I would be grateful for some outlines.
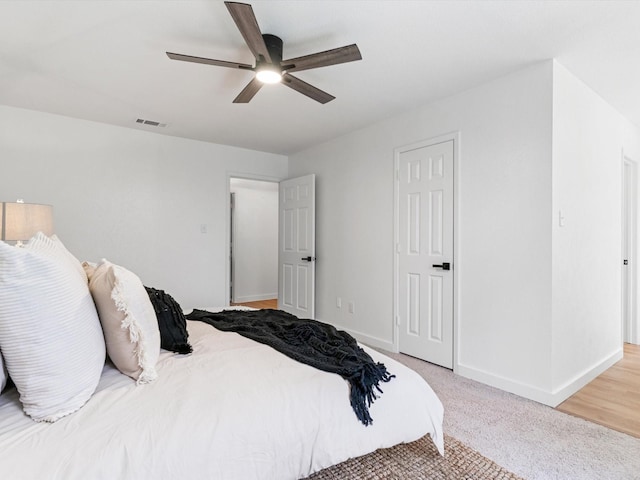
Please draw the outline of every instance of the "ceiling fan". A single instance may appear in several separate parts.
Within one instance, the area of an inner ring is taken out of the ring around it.
[[[309,84],[294,76],[289,72],[294,72],[354,61],[363,59],[356,44],[346,46],[286,60],[282,60],[283,44],[281,39],[274,35],[261,33],[251,5],[247,4],[226,1],[225,4],[242,35],[247,45],[255,57],[255,66],[247,64],[205,58],[166,52],[170,59],[252,71],[256,73],[255,77],[240,93],[232,103],[248,103],[265,83],[281,83],[323,104],[332,101],[335,97]]]

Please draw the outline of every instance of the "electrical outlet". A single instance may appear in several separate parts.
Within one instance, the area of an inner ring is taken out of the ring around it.
[[[337,297],[336,300],[336,308],[340,309],[341,307],[342,309],[342,301],[341,297]]]
[[[353,314],[355,311],[355,306],[353,301],[350,301],[348,305],[348,307],[349,313]]]

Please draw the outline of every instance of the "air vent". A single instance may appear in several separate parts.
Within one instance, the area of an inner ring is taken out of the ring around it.
[[[167,124],[166,123],[162,123],[155,121],[145,119],[138,118],[135,123],[141,124],[148,125],[150,126],[163,128],[167,126]]]

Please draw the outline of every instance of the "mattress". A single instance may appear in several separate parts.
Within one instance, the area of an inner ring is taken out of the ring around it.
[[[35,422],[23,413],[15,389],[5,390],[0,397],[0,470],[2,478],[17,479],[188,479],[275,480],[298,479],[342,461],[403,442],[411,442],[429,433],[439,451],[443,453],[442,404],[427,383],[414,371],[374,350],[363,347],[375,360],[383,363],[396,378],[381,385],[384,392],[369,409],[374,423],[367,427],[359,422],[350,406],[347,382],[339,376],[293,361],[269,347],[229,332],[222,332],[204,323],[188,321],[188,329],[194,352],[186,357],[162,350],[157,367],[158,379],[151,384],[139,385],[107,363],[95,394],[79,411],[52,424]]]

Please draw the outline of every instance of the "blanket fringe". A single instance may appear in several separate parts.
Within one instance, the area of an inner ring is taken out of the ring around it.
[[[384,364],[379,363],[375,364],[371,363],[364,363],[358,376],[350,377],[348,381],[350,385],[350,403],[359,420],[366,426],[370,425],[373,420],[369,412],[369,408],[375,399],[377,399],[376,390],[382,395],[383,391],[378,384],[381,382],[389,382],[395,375],[390,374],[387,370]]]

